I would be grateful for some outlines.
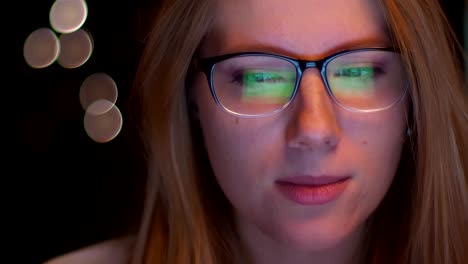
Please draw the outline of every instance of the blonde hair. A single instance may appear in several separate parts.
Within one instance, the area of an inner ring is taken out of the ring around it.
[[[407,67],[411,86],[412,111],[410,115],[412,134],[405,147],[399,170],[386,197],[369,221],[369,229],[364,255],[367,263],[444,263],[457,264],[468,263],[468,221],[467,148],[468,123],[466,96],[462,91],[462,70],[455,57],[459,48],[453,33],[436,0],[380,0],[394,44],[400,48]],[[212,27],[215,13],[214,3],[209,0],[167,0],[160,3],[141,61],[134,87],[135,114],[141,117],[141,135],[147,154],[148,175],[143,216],[133,255],[132,263],[190,263],[203,264],[226,263],[246,263],[232,221],[232,209],[213,177],[197,129],[191,123],[185,83],[190,83],[189,70],[191,60],[204,37]]]

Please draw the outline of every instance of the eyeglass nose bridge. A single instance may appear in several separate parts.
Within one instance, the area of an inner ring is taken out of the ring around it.
[[[309,68],[318,68],[320,71],[321,67],[321,63],[320,63],[317,61],[300,61],[299,64],[302,71]]]
[[[328,92],[330,93],[327,82],[324,70],[324,66],[327,59],[324,59],[320,60],[311,61],[305,60],[297,60],[298,74],[296,93],[299,88],[300,84],[302,80],[303,73],[304,73],[306,69],[313,68],[317,68],[320,74],[320,77]]]
[[[309,68],[317,68],[321,72],[325,62],[325,60],[323,59],[321,60],[316,60],[312,61],[306,60],[298,60],[298,65],[302,72]]]

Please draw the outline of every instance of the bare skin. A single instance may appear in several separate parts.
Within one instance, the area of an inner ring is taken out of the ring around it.
[[[386,111],[371,113],[350,112],[337,106],[330,98],[316,69],[309,69],[304,74],[298,95],[292,105],[280,114],[268,117],[250,119],[238,118],[222,111],[215,103],[210,93],[206,78],[200,73],[195,82],[195,100],[198,104],[200,120],[210,161],[219,184],[234,208],[241,238],[256,264],[290,263],[294,264],[309,263],[354,263],[354,254],[358,253],[366,221],[384,197],[392,181],[399,162],[405,128],[405,106],[403,102]],[[310,60],[321,58],[340,50],[361,47],[389,46],[382,15],[374,1],[366,0],[335,1],[301,0],[293,1],[271,0],[266,2],[261,0],[220,0],[215,30],[202,45],[202,57],[245,51],[265,51]],[[333,202],[315,206],[306,206],[291,202],[280,193],[276,187],[277,179],[299,174],[304,175],[349,175],[351,179],[344,192]]]

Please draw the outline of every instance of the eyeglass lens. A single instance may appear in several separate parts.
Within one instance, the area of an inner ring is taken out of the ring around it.
[[[214,68],[212,78],[212,84],[217,98],[221,105],[228,110],[239,114],[254,115],[268,114],[282,108],[289,103],[293,96],[297,81],[300,72],[293,63],[284,58],[265,55],[246,55],[231,58],[217,63]],[[358,110],[370,110],[388,107],[400,99],[405,90],[406,82],[403,67],[398,53],[387,51],[367,51],[347,53],[333,58],[325,63],[325,81],[334,100],[343,107]]]

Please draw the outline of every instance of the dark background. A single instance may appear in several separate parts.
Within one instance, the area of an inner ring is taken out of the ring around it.
[[[153,1],[148,0],[132,1],[98,0],[88,1],[88,17],[83,27],[91,32],[94,43],[94,51],[89,61],[77,69],[64,69],[56,63],[44,69],[31,69],[23,59],[23,43],[31,32],[42,27],[50,27],[48,16],[53,0],[30,1],[16,2],[12,9],[17,16],[7,25],[14,33],[3,37],[1,42],[13,44],[13,59],[8,66],[12,73],[4,72],[6,80],[13,79],[3,84],[2,105],[5,109],[3,114],[2,131],[8,135],[4,137],[3,160],[2,183],[6,211],[3,218],[7,220],[2,237],[8,245],[6,254],[11,254],[14,260],[6,263],[40,263],[54,256],[122,234],[138,217],[141,207],[141,185],[144,173],[141,155],[134,124],[130,122],[132,113],[127,109],[126,102],[142,47],[142,40],[148,27],[144,15],[148,14]],[[78,99],[79,88],[84,79],[94,72],[105,72],[116,81],[119,91],[119,96],[116,104],[123,114],[123,129],[113,141],[102,144],[92,141],[87,135],[83,127],[83,111]],[[463,1],[441,1],[460,40],[463,45]]]

